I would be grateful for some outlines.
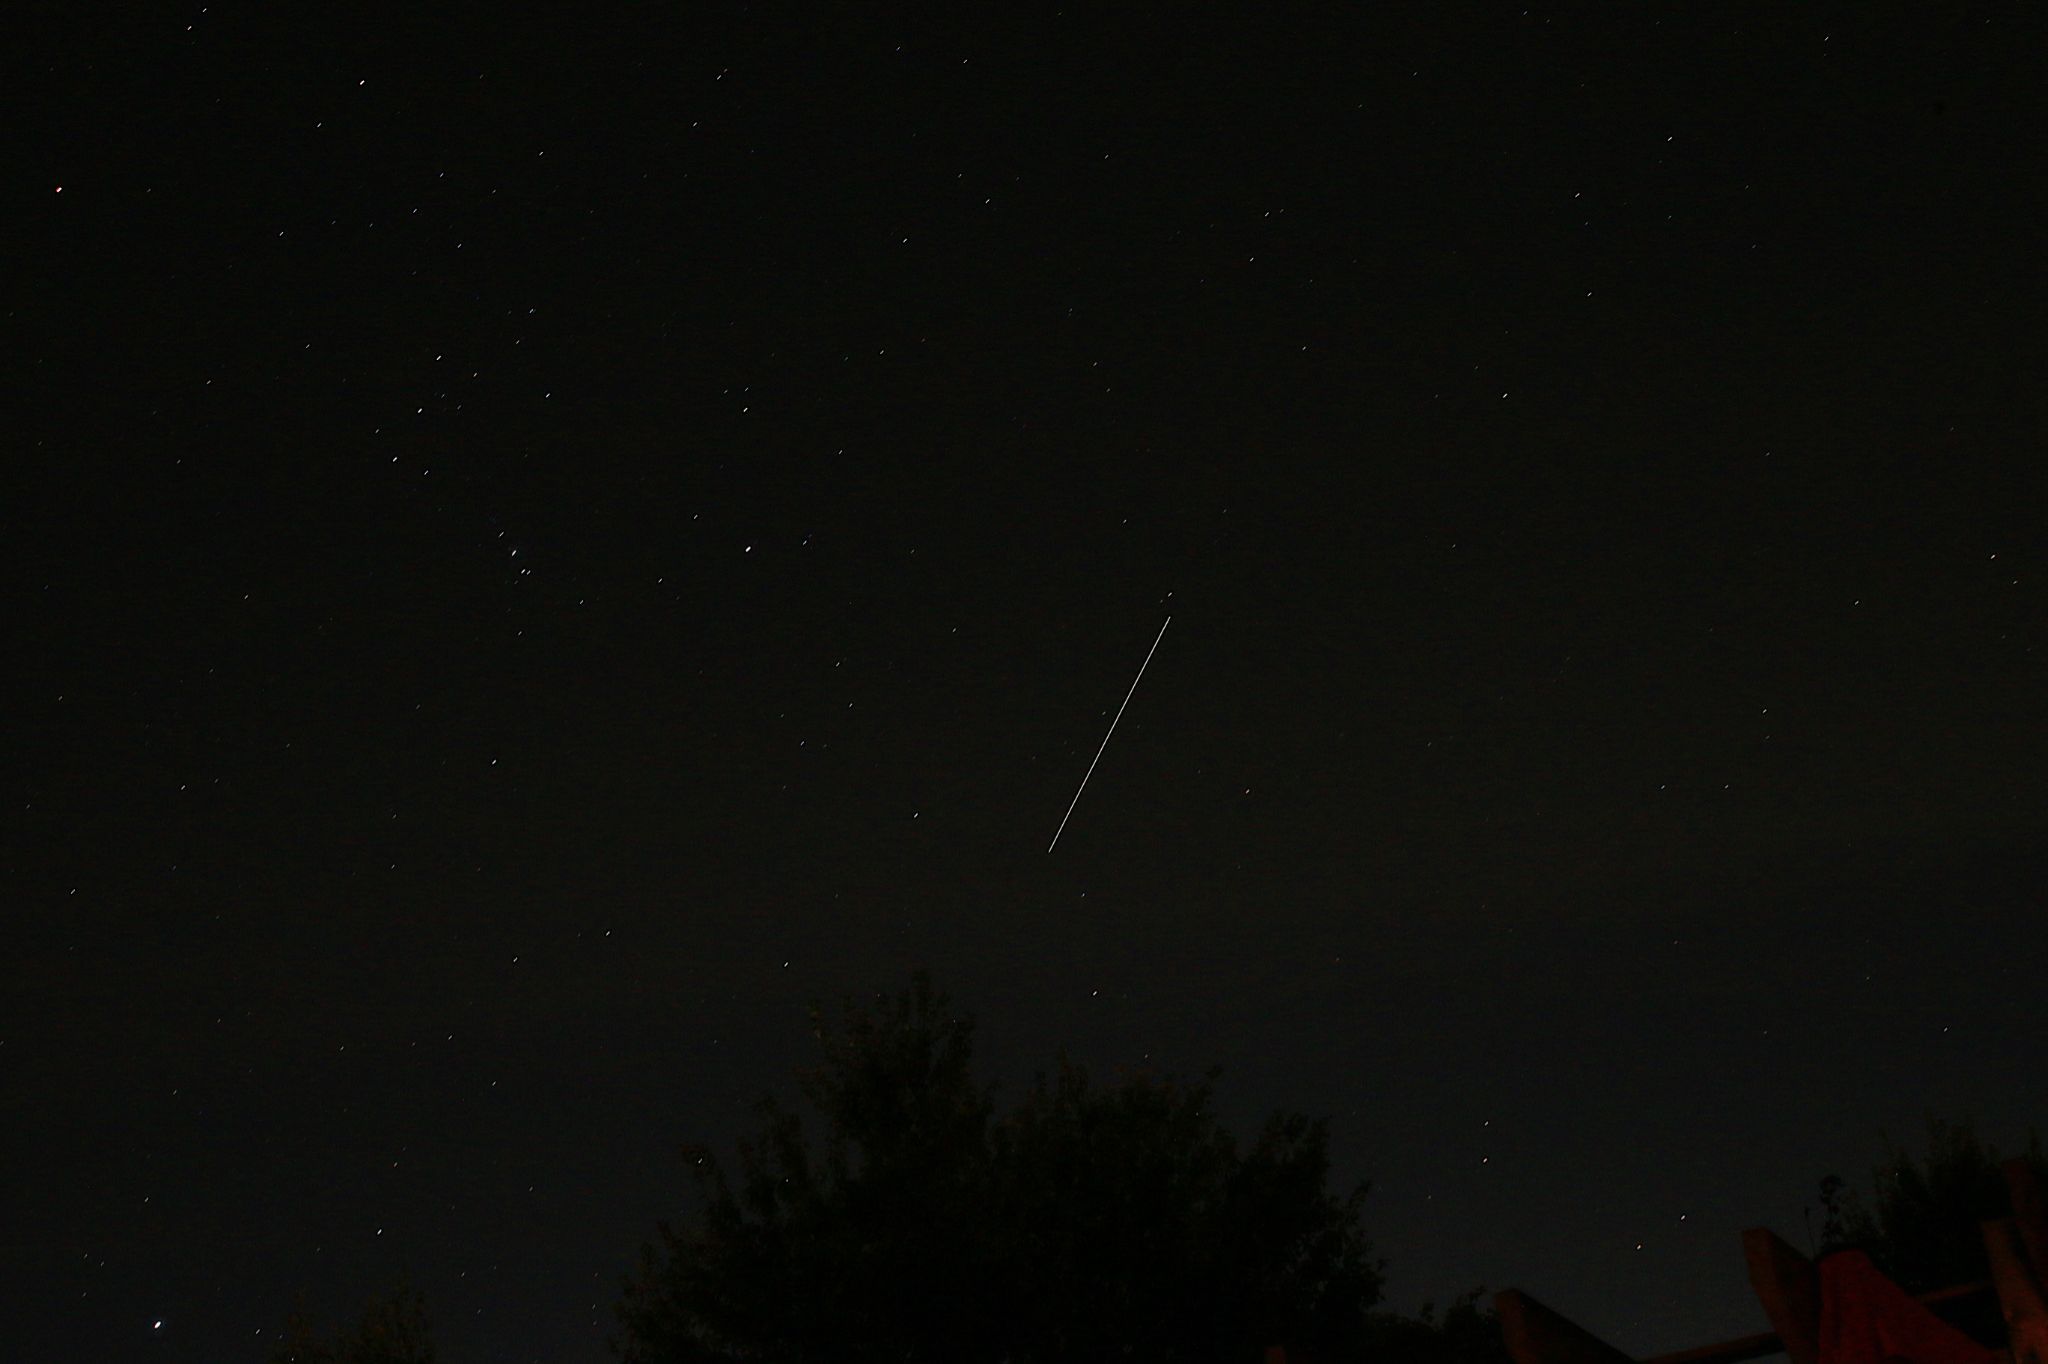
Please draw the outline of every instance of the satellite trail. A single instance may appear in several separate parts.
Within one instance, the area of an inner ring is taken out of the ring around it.
[[[1168,614],[1164,622],[1122,703],[1077,790],[1047,850],[1049,854],[1054,849],[1113,733],[1115,728],[1137,687],[1171,620]]]

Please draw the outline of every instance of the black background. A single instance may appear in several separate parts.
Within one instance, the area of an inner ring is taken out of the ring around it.
[[[1517,1285],[1639,1354],[1759,1329],[1735,1233],[1765,1223],[1794,1240],[1820,1174],[1857,1176],[1932,1109],[2013,1148],[2042,1111],[2042,149],[2028,140],[2041,32],[2029,7],[1708,6],[804,7],[261,7],[217,4],[29,22],[9,106],[33,145],[10,214],[8,516],[4,1087],[19,1136],[6,1232],[10,1358],[262,1359],[297,1291],[330,1316],[409,1275],[454,1359],[596,1360],[637,1245],[688,1203],[676,1142],[729,1139],[808,1051],[807,1004],[899,985],[918,962],[980,1019],[986,1072],[1011,1093],[1061,1045],[1092,1066],[1225,1067],[1219,1097],[1241,1128],[1275,1105],[1333,1115],[1340,1178],[1374,1180],[1368,1216],[1397,1304]],[[1173,621],[1056,850],[1045,847],[1162,620]]]

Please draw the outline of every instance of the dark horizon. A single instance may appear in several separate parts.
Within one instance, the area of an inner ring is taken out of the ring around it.
[[[1240,1133],[1274,1107],[1331,1116],[1337,1183],[1372,1180],[1367,1219],[1397,1307],[1517,1286],[1637,1355],[1760,1331],[1736,1235],[1766,1224],[1797,1244],[1820,1176],[1856,1179],[1932,1112],[2012,1152],[2044,1118],[2030,984],[2042,980],[2045,416],[2032,11],[1974,3],[1895,23],[1865,11],[1263,7],[1256,14],[882,13],[721,4],[552,26],[476,6],[303,15],[208,7],[114,27],[43,15],[19,101],[34,143],[8,310],[24,412],[0,490],[13,514],[4,886],[11,913],[0,1067],[23,1129],[1,1333],[18,1358],[262,1359],[299,1290],[329,1319],[407,1275],[428,1297],[448,1359],[601,1360],[620,1274],[688,1189],[678,1142],[728,1143],[806,1054],[808,1004],[895,987],[920,963],[980,1024],[984,1068],[1012,1091],[1052,1057],[1204,1072]],[[1056,847],[1046,847],[1152,637],[1174,619]]]

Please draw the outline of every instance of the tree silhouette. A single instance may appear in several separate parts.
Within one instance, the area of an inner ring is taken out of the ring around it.
[[[409,1288],[400,1288],[388,1296],[370,1301],[354,1328],[338,1330],[331,1341],[321,1341],[314,1323],[301,1308],[288,1319],[283,1342],[270,1355],[271,1364],[434,1364],[436,1356],[423,1295]]]
[[[1275,1341],[1324,1351],[1359,1348],[1383,1280],[1360,1225],[1364,1186],[1341,1198],[1329,1192],[1326,1126],[1296,1114],[1276,1114],[1245,1150],[1213,1115],[1210,1086],[1139,1074],[1099,1087],[1064,1057],[1005,1115],[970,1073],[972,1026],[920,972],[905,991],[847,1011],[835,1030],[813,1017],[822,1063],[800,1076],[800,1090],[820,1122],[815,1140],[800,1116],[770,1098],[759,1103],[760,1130],[739,1144],[734,1177],[705,1149],[690,1147],[703,1207],[687,1226],[664,1224],[620,1302],[619,1356],[636,1364],[691,1364],[707,1361],[1136,1359],[1166,1361],[1249,1360]]]
[[[1374,1313],[1369,1324],[1367,1346],[1360,1359],[1396,1361],[1400,1364],[1511,1364],[1496,1312],[1482,1305],[1486,1292],[1482,1286],[1460,1296],[1440,1313],[1433,1302],[1424,1302],[1418,1316],[1410,1317],[1392,1313]]]
[[[1929,1116],[1925,1156],[1919,1158],[1887,1140],[1884,1161],[1874,1170],[1869,1201],[1833,1174],[1820,1181],[1819,1200],[1824,1216],[1817,1249],[1820,1254],[1852,1247],[1867,1251],[1876,1265],[1908,1291],[1917,1293],[1987,1278],[1989,1270],[1979,1226],[1981,1221],[2011,1215],[2010,1197],[1997,1148],[1981,1143],[1971,1122],[1952,1123]],[[2048,1182],[2048,1159],[2035,1131],[2023,1155]]]

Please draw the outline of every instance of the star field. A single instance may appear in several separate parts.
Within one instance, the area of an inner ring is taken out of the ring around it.
[[[1089,1066],[1224,1067],[1218,1095],[1241,1128],[1280,1105],[1328,1115],[1398,1305],[1519,1286],[1638,1354],[1761,1330],[1734,1247],[1745,1225],[1795,1234],[1821,1174],[1858,1176],[1930,1109],[2013,1146],[2039,1121],[2044,621],[2039,148],[2027,144],[2039,23],[2023,6],[1959,5],[1906,21],[1866,10],[1270,7],[1205,14],[708,6],[543,24],[469,5],[315,15],[210,4],[106,26],[56,16],[32,38],[19,100],[34,152],[18,177],[10,624],[0,1068],[21,1120],[0,1337],[10,1358],[263,1359],[298,1294],[330,1319],[405,1277],[426,1293],[447,1358],[599,1360],[620,1275],[688,1188],[677,1142],[728,1142],[808,1053],[807,1005],[897,985],[917,963],[978,1018],[987,1073],[1013,1091],[1062,1046]],[[1173,618],[1054,850],[1045,847],[1166,617]]]

